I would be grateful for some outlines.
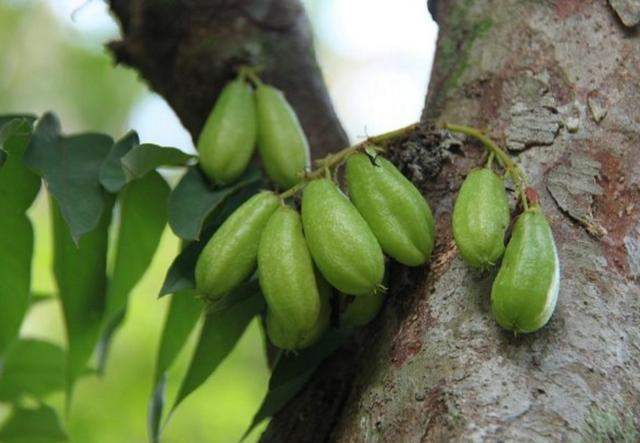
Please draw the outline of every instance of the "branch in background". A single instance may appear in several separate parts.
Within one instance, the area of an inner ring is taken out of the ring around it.
[[[153,89],[166,99],[194,138],[196,138],[221,89],[235,74],[235,68],[243,64],[261,65],[265,68],[261,75],[265,81],[283,90],[297,113],[308,137],[314,156],[321,156],[348,145],[348,141],[334,111],[313,51],[311,29],[306,15],[298,0],[171,0],[150,2],[142,0],[111,0],[109,5],[121,22],[124,39],[108,44],[117,61],[137,69]]]

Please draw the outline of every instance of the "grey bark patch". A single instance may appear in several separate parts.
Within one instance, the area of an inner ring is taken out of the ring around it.
[[[507,131],[507,145],[508,149],[516,151],[521,151],[529,147],[541,145],[551,145],[555,139],[560,129],[560,121],[555,113],[547,108],[528,108],[522,103],[516,103],[511,109],[511,124]]]
[[[612,7],[616,12],[623,24],[628,27],[632,27],[640,23],[640,0],[609,0],[609,2]]]
[[[633,232],[629,235],[625,237],[624,241],[628,257],[629,272],[636,279],[640,278],[640,225],[638,225]]]
[[[545,73],[538,75],[526,73],[514,79],[512,86],[516,91],[516,96],[510,110],[511,121],[506,131],[506,143],[509,150],[520,151],[532,146],[551,145],[557,136],[561,126],[561,120],[558,114],[556,100],[549,92],[549,87]]]
[[[562,210],[585,227],[589,233],[597,237],[606,234],[606,230],[595,222],[592,209],[594,196],[602,195],[603,191],[597,181],[600,175],[601,163],[583,154],[576,154],[571,157],[570,166],[559,164],[549,173],[547,180],[547,188],[555,201]]]

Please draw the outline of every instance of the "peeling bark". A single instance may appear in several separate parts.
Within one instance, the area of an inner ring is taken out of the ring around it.
[[[510,0],[432,0],[428,3],[440,26],[437,54],[422,119],[426,128],[436,119],[490,128],[490,136],[505,145],[514,140],[519,150],[514,153],[537,189],[555,235],[561,262],[562,281],[557,309],[548,326],[534,334],[516,337],[502,331],[491,317],[489,297],[493,274],[477,274],[461,261],[453,244],[450,226],[453,201],[466,172],[483,159],[481,149],[467,141],[461,150],[440,132],[427,129],[401,142],[391,156],[422,186],[438,220],[438,244],[428,269],[391,268],[390,297],[380,317],[345,351],[336,354],[323,364],[308,387],[273,421],[262,440],[306,442],[579,441],[639,441],[640,393],[640,112],[640,30],[624,25],[619,6],[630,2],[583,0],[530,1]],[[229,78],[234,60],[252,60],[250,40],[264,37],[272,44],[258,44],[270,80],[288,92],[316,146],[334,150],[345,142],[322,87],[315,63],[309,60],[308,32],[299,15],[287,13],[294,0],[239,2],[262,14],[239,14],[232,2],[197,2],[193,1],[155,2],[112,0],[112,7],[123,20],[125,43],[113,46],[118,58],[137,67],[153,86],[169,100],[192,133],[197,133],[222,82]],[[275,48],[282,38],[289,28],[284,50]],[[603,228],[595,237],[588,226]]]

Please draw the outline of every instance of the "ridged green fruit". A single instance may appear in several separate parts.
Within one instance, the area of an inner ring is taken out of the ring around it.
[[[554,311],[558,295],[560,278],[559,261],[552,232],[546,219],[539,207],[534,207],[521,214],[517,219],[500,268],[492,287],[491,300],[492,311],[498,323],[504,328],[519,333],[535,332],[546,324]]]
[[[510,221],[509,207],[503,179],[488,168],[473,170],[464,181],[455,203],[452,217],[453,233],[456,244],[463,259],[472,266],[485,268],[495,265],[504,252],[504,236]]]
[[[200,134],[197,144],[200,157],[200,165],[204,172],[217,184],[231,183],[240,177],[246,169],[251,159],[255,147],[257,135],[257,128],[255,104],[251,87],[242,80],[238,79],[227,84],[220,94]]]
[[[331,310],[330,299],[332,288],[320,274],[316,274],[316,279],[320,300],[320,310],[318,318],[312,329],[304,335],[300,335],[296,329],[292,330],[290,323],[286,320],[275,316],[269,309],[267,312],[267,334],[274,345],[282,349],[293,351],[306,348],[318,341],[330,325]]]
[[[294,348],[300,345],[317,323],[320,312],[320,297],[315,276],[313,263],[302,230],[300,216],[297,211],[289,207],[281,206],[271,217],[263,232],[258,249],[258,272],[261,289],[267,303],[269,312],[277,321],[280,333],[276,335],[280,338],[279,343],[286,349]]]
[[[322,274],[330,284],[342,292],[352,295],[362,295],[369,294],[380,287],[384,274],[384,256],[375,236],[356,208],[330,179],[318,179],[309,183],[303,192],[302,205],[302,217],[305,236],[314,261]]]
[[[390,162],[380,156],[374,160],[365,154],[350,155],[346,163],[346,176],[350,196],[354,204],[374,233],[384,252],[401,263],[410,266],[417,266],[423,264],[430,258],[435,238],[435,223],[430,207],[417,188]]]
[[[212,300],[216,300],[226,295],[252,274],[256,268],[258,247],[263,230],[271,216],[278,208],[280,200],[273,192],[264,191],[250,198],[231,214],[213,235],[201,253],[196,264],[195,273],[196,287],[199,293]]]
[[[286,189],[291,187],[301,180],[302,174],[308,166],[310,157],[308,144],[303,130],[294,111],[285,98],[282,92],[273,87],[263,84],[258,86],[255,93],[258,123],[258,146],[265,169],[270,178],[279,186]]]
[[[371,322],[378,314],[383,304],[385,297],[385,291],[375,291],[374,293],[366,296],[354,297],[352,301],[348,304],[344,310],[340,315],[340,324],[356,327],[361,327]]]

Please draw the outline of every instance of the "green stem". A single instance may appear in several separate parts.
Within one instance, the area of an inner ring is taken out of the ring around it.
[[[443,128],[453,132],[461,133],[474,138],[481,142],[482,144],[490,153],[494,155],[503,168],[511,177],[516,187],[516,192],[518,197],[522,203],[524,210],[528,210],[528,203],[525,191],[527,184],[527,177],[517,163],[514,162],[507,153],[481,131],[475,128],[454,124],[445,123],[441,124]]]
[[[263,83],[257,73],[262,70],[262,66],[241,66],[238,70],[238,74],[241,79],[250,81],[252,83],[257,87],[263,85]]]
[[[284,200],[295,195],[298,192],[303,189],[306,183],[305,181],[302,181],[285,191],[279,194],[280,199]]]
[[[347,157],[357,152],[363,151],[365,148],[373,145],[375,149],[384,151],[387,145],[400,138],[407,136],[419,127],[419,122],[385,133],[370,137],[363,141],[343,149],[335,153],[329,154],[325,157],[316,161],[316,169],[305,174],[304,179],[279,195],[282,200],[291,197],[304,188],[307,182],[325,176],[332,171],[339,167],[345,161]]]
[[[489,154],[485,167],[488,169],[492,169],[493,165],[493,162],[495,158],[495,154],[493,152],[489,152]]]

